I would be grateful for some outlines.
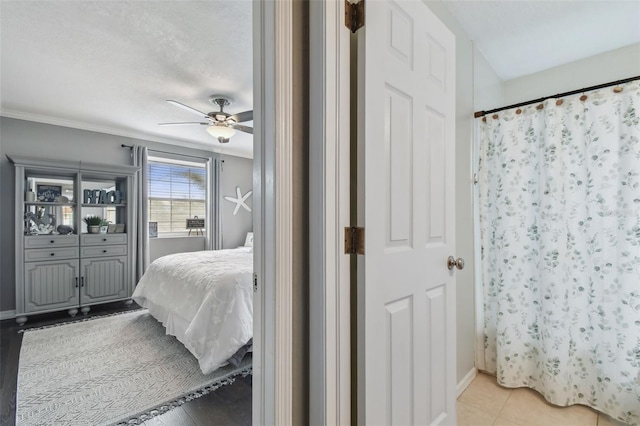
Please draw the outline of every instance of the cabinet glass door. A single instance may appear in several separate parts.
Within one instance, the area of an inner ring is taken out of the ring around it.
[[[121,233],[125,232],[126,216],[127,194],[126,178],[103,178],[99,176],[93,177],[88,177],[83,174],[80,193],[82,198],[81,203],[82,210],[81,233],[92,233],[93,229],[89,229],[85,219],[88,217],[100,219],[102,227],[100,233]]]
[[[76,207],[74,178],[67,178],[28,176],[26,180],[24,211],[25,226],[24,231],[26,235],[72,234],[76,232],[76,223],[75,219]]]

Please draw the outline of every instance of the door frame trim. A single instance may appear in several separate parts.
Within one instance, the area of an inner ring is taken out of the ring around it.
[[[293,356],[292,333],[293,308],[292,301],[292,184],[292,135],[291,120],[293,108],[292,89],[292,54],[293,4],[289,1],[268,2],[253,1],[254,91],[254,159],[253,174],[254,202],[257,207],[254,211],[254,271],[258,289],[254,292],[253,423],[257,425],[292,425],[292,366]]]
[[[350,31],[343,25],[345,1],[312,1],[309,6],[310,56],[310,116],[309,191],[310,213],[309,221],[310,253],[310,363],[309,424],[351,424],[351,281],[350,277],[351,257],[344,254],[344,228],[350,225],[350,106],[351,98],[350,65]]]

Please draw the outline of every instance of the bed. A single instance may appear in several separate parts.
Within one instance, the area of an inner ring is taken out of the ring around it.
[[[241,247],[236,249],[180,253],[161,257],[153,262],[138,283],[132,298],[166,327],[166,333],[175,336],[197,359],[203,374],[207,374],[226,364],[231,357],[242,352],[252,338],[253,326],[252,286],[253,266],[253,253],[251,247]]]

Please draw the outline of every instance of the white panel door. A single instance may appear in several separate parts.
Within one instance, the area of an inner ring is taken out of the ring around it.
[[[358,322],[358,423],[365,425],[455,425],[455,273],[447,268],[447,257],[455,254],[454,218],[455,38],[421,1],[366,1],[366,24],[359,34],[359,148],[364,180],[362,219],[366,230],[365,254],[360,261],[359,299]]]

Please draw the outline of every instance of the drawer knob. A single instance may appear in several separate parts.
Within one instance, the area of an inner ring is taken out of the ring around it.
[[[56,254],[54,253],[49,254],[52,256],[53,256]]]
[[[104,251],[103,249],[103,253],[107,253],[107,252],[106,248]]]
[[[55,240],[51,240],[50,243],[55,243]]]
[[[108,240],[105,238],[103,238],[103,241],[105,242]]]

